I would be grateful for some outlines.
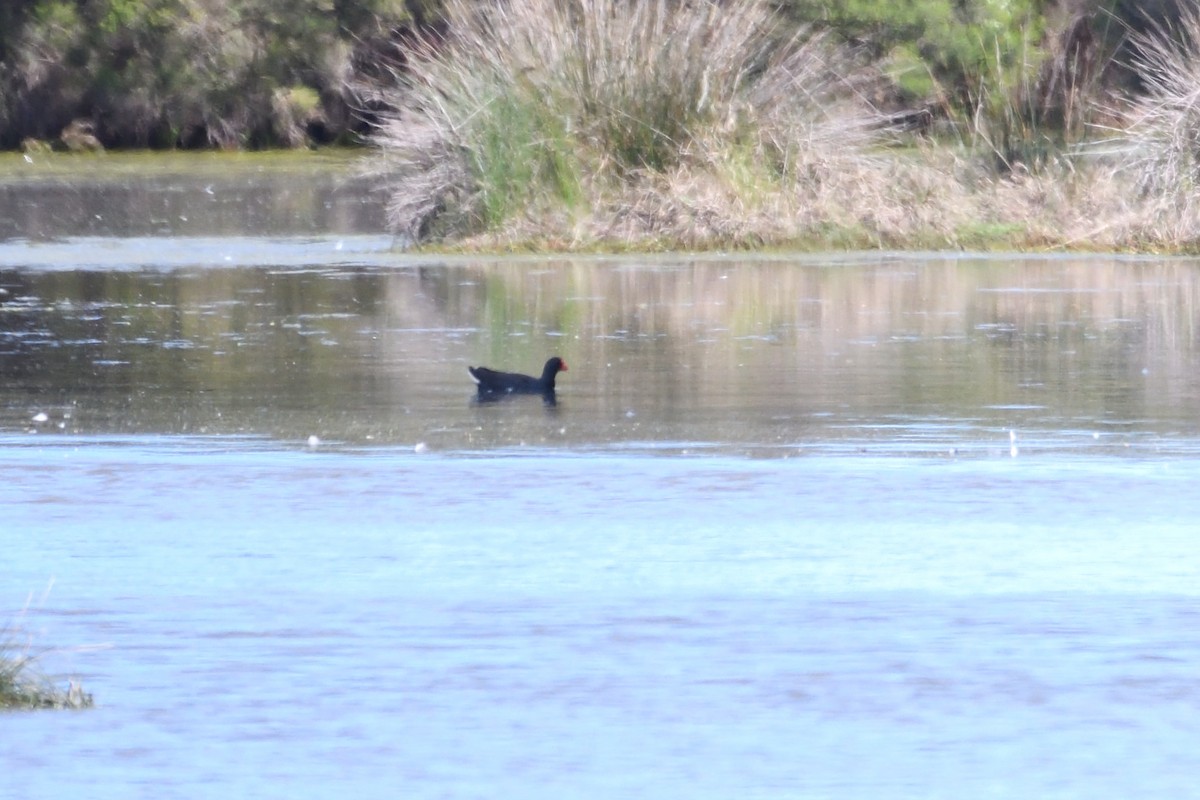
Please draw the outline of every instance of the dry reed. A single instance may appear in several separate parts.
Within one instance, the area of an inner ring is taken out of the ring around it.
[[[1184,8],[1175,26],[1160,25],[1132,35],[1134,50],[1133,66],[1143,78],[1147,90],[1134,104],[1130,113],[1130,122],[1121,136],[1126,146],[1125,166],[1139,191],[1145,211],[1142,234],[1145,238],[1175,243],[1193,241],[1200,236],[1200,205],[1197,201],[1197,191],[1200,187],[1200,9]]]
[[[802,180],[814,159],[845,157],[871,141],[878,119],[854,105],[846,54],[803,32],[785,36],[767,0],[734,0],[720,5],[704,0],[518,0],[481,7],[463,0],[449,0],[450,38],[425,40],[402,77],[395,116],[382,126],[376,137],[395,185],[389,216],[398,233],[417,242],[442,235],[498,231],[532,218],[595,231],[618,231],[629,219],[642,218],[635,236],[657,233],[676,239],[679,225],[697,227],[685,240],[742,239],[740,214],[782,184]],[[678,181],[681,171],[716,190],[699,198],[673,193],[671,202],[652,201],[659,190]],[[657,208],[640,214],[639,196]]]

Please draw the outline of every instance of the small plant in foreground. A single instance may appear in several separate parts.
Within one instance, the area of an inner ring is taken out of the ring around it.
[[[0,710],[43,709],[79,709],[91,707],[93,703],[92,695],[83,691],[79,683],[72,680],[65,691],[58,687],[37,668],[37,655],[31,652],[29,641],[21,641],[22,637],[18,628],[0,629]]]

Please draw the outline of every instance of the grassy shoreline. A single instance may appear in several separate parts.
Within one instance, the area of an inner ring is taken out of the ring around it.
[[[1069,49],[1057,65],[999,55],[970,106],[959,105],[941,133],[904,129],[896,114],[882,114],[868,98],[879,84],[879,67],[816,31],[785,27],[764,0],[740,0],[718,8],[701,0],[668,6],[657,0],[518,0],[489,11],[463,0],[447,1],[451,36],[427,42],[397,79],[394,114],[377,131],[375,175],[390,185],[389,223],[404,243],[421,250],[533,252],[537,251],[905,249],[1191,253],[1200,251],[1200,204],[1191,199],[1200,171],[1200,100],[1190,89],[1200,80],[1200,13],[1184,16],[1177,29],[1134,37],[1143,73],[1151,76],[1142,95],[1115,97],[1070,80]],[[1052,114],[1041,99],[1052,85],[1070,97],[1069,130]]]
[[[1047,174],[996,177],[971,162],[971,154],[927,147],[918,150],[882,149],[843,180],[851,185],[839,202],[804,209],[797,200],[789,213],[797,224],[791,229],[764,211],[672,194],[661,176],[647,179],[650,189],[631,184],[619,192],[609,189],[603,205],[572,217],[560,210],[520,216],[493,229],[411,243],[410,252],[436,254],[591,254],[685,252],[806,252],[863,250],[995,252],[1091,252],[1178,255],[1200,254],[1200,240],[1157,234],[1152,228],[1160,200],[1138,197],[1132,175],[1120,176],[1112,165],[1074,166],[1059,181]],[[264,170],[317,175],[332,173],[363,181],[361,173],[375,171],[380,154],[364,149],[327,149],[314,151],[272,151],[249,153],[118,151],[100,157],[61,153],[38,155],[32,167],[18,153],[0,157],[0,184],[69,181],[83,170],[88,182],[135,180],[148,174],[208,175],[243,170],[252,175]],[[890,190],[929,196],[921,208],[879,198],[881,185],[896,174],[908,183],[892,185]],[[855,204],[861,205],[857,218],[846,210]],[[1089,197],[1088,185],[1093,180],[1100,188]],[[629,223],[637,213],[641,228]],[[1105,227],[1115,218],[1122,227]]]
[[[410,242],[410,252],[477,254],[717,252],[920,251],[954,252],[1109,253],[1180,256],[1200,254],[1200,237],[1163,223],[1173,215],[1161,199],[1138,197],[1136,185],[1113,167],[1095,167],[1094,174],[1081,176],[1077,167],[1061,174],[995,178],[977,186],[952,179],[934,169],[920,176],[921,167],[891,165],[877,167],[882,182],[892,170],[905,170],[913,182],[943,184],[944,190],[921,188],[918,193],[937,194],[920,205],[895,197],[877,206],[877,185],[858,183],[840,202],[825,207],[797,202],[780,216],[744,212],[735,200],[733,212],[714,212],[715,203],[690,202],[688,197],[633,186],[627,194],[636,196],[624,207],[620,199],[609,200],[600,210],[572,219],[561,213],[526,214],[492,229]],[[640,212],[636,226],[628,223],[630,207]],[[794,198],[776,198],[782,206]],[[858,203],[863,213],[852,213]]]

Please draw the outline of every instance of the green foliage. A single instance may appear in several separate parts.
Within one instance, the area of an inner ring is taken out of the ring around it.
[[[863,0],[839,0],[833,3],[795,0],[794,13],[830,26],[845,37],[864,42],[880,56],[896,85],[910,102],[932,104],[950,117],[974,147],[983,147],[1003,171],[1041,152],[1046,143],[1042,126],[1033,118],[1032,89],[1046,56],[1041,44],[1045,25],[1042,0],[896,0],[886,3]]]
[[[319,99],[322,109],[304,108],[303,123],[328,119],[330,110],[342,130],[350,124],[354,108],[362,104],[352,79],[355,64],[372,62],[374,54],[393,46],[389,34],[412,19],[403,0],[176,0],[33,0],[0,9],[0,104],[0,146],[14,146],[26,136],[51,140],[71,119],[89,118],[107,144],[121,146],[171,146],[204,144],[234,147],[289,143],[297,130],[296,107],[274,101],[278,91],[299,87]]]
[[[26,137],[52,141],[71,120],[87,119],[107,146],[261,146],[303,143],[367,129],[355,112],[386,106],[384,83],[423,24],[441,28],[452,0],[0,0],[0,147],[15,147]],[[1033,98],[1005,96],[1032,88],[1048,57],[1048,19],[1083,14],[1097,19],[1096,39],[1105,37],[1099,21],[1135,30],[1178,17],[1179,0],[890,0],[784,0],[778,5],[796,22],[830,31],[870,52],[891,77],[904,102],[940,108],[973,140],[1003,138],[973,129],[977,119],[995,127],[1079,126],[1037,109],[1038,119],[1029,119]],[[623,4],[639,19],[632,26],[624,12],[603,20],[594,12],[600,0],[562,0],[541,22],[550,26],[557,17],[579,27],[562,31],[583,62],[605,73],[567,75],[592,112],[615,109],[590,131],[628,169],[667,169],[697,129],[712,124],[717,102],[696,103],[698,92],[727,92],[732,84],[711,84],[714,77],[740,82],[761,68],[768,37],[760,37],[744,74],[719,76],[707,62],[739,29],[763,34],[761,17],[746,13],[741,3],[639,0]],[[470,3],[501,22],[503,3]],[[786,36],[773,19],[769,36]],[[297,87],[312,93],[298,105]],[[524,52],[521,41],[505,43]],[[306,102],[315,93],[318,107]]]
[[[107,8],[101,7],[104,13],[99,17],[97,29],[108,37],[125,30],[135,27],[138,23],[138,17],[144,10],[142,0],[109,0]],[[151,9],[152,14],[158,9]]]
[[[867,43],[880,57],[897,49],[917,56],[935,80],[966,107],[980,91],[981,85],[1000,77],[997,73],[1024,69],[1020,55],[1027,50],[1027,43],[1039,41],[1043,30],[1043,0],[894,0],[887,2],[872,0],[793,0],[791,11],[802,19],[830,26],[844,37]]]

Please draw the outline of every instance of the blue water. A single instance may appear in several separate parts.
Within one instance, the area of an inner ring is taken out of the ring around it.
[[[585,452],[540,448],[418,453],[408,448],[319,448],[251,437],[18,435],[0,438],[0,499],[5,531],[0,586],[31,601],[18,623],[40,645],[62,648],[42,656],[47,670],[80,678],[97,699],[94,711],[0,716],[0,796],[18,798],[327,798],[1183,798],[1195,795],[1200,766],[1200,491],[1200,461],[1185,441],[1173,453],[975,450],[965,456],[820,449],[787,459],[598,448]]]
[[[0,248],[0,621],[61,685],[75,677],[97,700],[91,711],[0,714],[0,799],[442,798],[892,800],[1190,798],[1200,774],[1200,339],[1200,265],[1180,259],[927,257],[893,254],[734,259],[675,256],[539,261],[443,259],[392,253],[370,225],[288,237],[288,205],[261,208],[270,235],[229,236],[221,225],[244,217],[237,200],[203,225],[187,210],[189,239],[159,235],[153,211],[128,209],[132,231],[58,229],[96,215],[60,209]],[[568,359],[558,403],[472,404],[468,363],[535,371],[551,353]]]
[[[157,165],[113,155],[80,178],[75,159],[24,161],[0,185],[0,624],[61,683],[78,678],[97,701],[90,711],[0,714],[0,799],[314,798],[928,800],[1194,798],[1200,769],[1200,339],[1200,263],[1185,259],[872,253],[752,256],[484,259],[391,253],[378,194],[341,164],[294,171],[239,159]],[[466,364],[535,371],[551,353],[568,359],[558,404],[471,405]]]

